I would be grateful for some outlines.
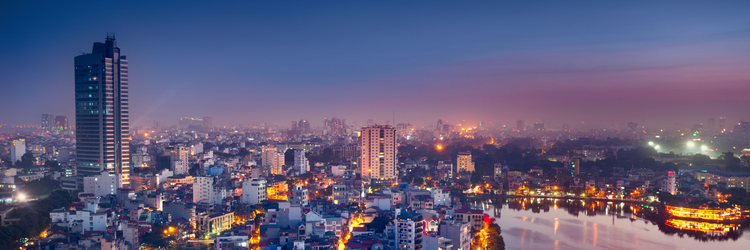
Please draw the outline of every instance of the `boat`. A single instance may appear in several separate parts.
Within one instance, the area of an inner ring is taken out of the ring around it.
[[[742,211],[739,207],[735,207],[723,209],[710,209],[706,207],[694,208],[671,206],[666,206],[666,210],[670,217],[675,219],[721,223],[737,223],[744,222],[746,218],[742,215]]]

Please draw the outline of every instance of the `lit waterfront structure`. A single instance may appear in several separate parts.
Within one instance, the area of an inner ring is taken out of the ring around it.
[[[666,210],[671,216],[679,218],[698,220],[708,221],[723,222],[733,222],[744,221],[740,208],[714,209],[702,209],[679,207],[670,206],[666,206]]]
[[[129,113],[128,62],[125,56],[120,54],[120,50],[117,46],[114,36],[108,36],[104,43],[98,42],[94,43],[92,53],[76,56],[74,65],[75,73],[76,147],[77,164],[75,169],[80,181],[85,176],[99,175],[103,170],[121,175],[123,187],[129,187],[130,180],[129,133]],[[83,184],[79,182],[79,190]]]
[[[706,222],[685,220],[675,219],[669,219],[664,223],[668,226],[679,229],[697,231],[705,233],[714,234],[725,234],[733,230],[739,229],[738,224],[729,224]]]
[[[397,160],[396,129],[391,126],[385,125],[376,125],[362,128],[360,139],[361,143],[361,157],[359,170],[363,178],[369,178],[372,180],[382,180],[390,182],[397,177],[397,172],[396,168]]]

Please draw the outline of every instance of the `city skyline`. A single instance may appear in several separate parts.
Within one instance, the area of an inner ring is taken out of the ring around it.
[[[132,126],[150,126],[154,119],[165,125],[176,124],[180,117],[214,116],[214,125],[234,125],[264,122],[287,127],[290,121],[308,119],[314,127],[321,126],[324,118],[336,117],[361,124],[372,118],[382,124],[391,119],[427,127],[442,119],[457,125],[460,121],[514,124],[516,119],[560,125],[585,123],[616,127],[631,121],[650,126],[673,127],[675,123],[685,124],[706,123],[709,118],[727,117],[728,124],[749,118],[741,108],[750,103],[750,75],[750,30],[746,29],[748,4],[690,2],[679,6],[653,4],[645,8],[629,3],[548,4],[545,8],[523,4],[481,3],[463,4],[412,2],[394,6],[366,3],[294,3],[188,3],[178,7],[163,3],[143,7],[103,3],[74,7],[87,16],[70,16],[65,13],[73,7],[53,2],[37,9],[29,3],[3,3],[2,31],[15,34],[0,42],[0,83],[8,88],[0,96],[0,105],[17,107],[0,111],[0,124],[37,124],[42,112],[74,116],[70,58],[89,49],[85,44],[102,39],[107,32],[116,32],[119,43],[129,48],[130,60],[138,63],[132,69]],[[34,74],[40,61],[45,65],[45,74]],[[361,90],[372,87],[369,97],[361,98]],[[29,102],[35,95],[46,96],[41,100]],[[388,102],[379,102],[382,95],[389,95]],[[24,27],[12,25],[19,22],[27,23]],[[86,22],[90,17],[102,22]],[[130,15],[141,17],[130,22]]]

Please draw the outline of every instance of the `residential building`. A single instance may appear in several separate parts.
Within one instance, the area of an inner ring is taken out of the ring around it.
[[[283,168],[285,161],[284,152],[279,152],[276,147],[270,146],[272,147],[264,147],[261,155],[262,165],[269,168],[272,175],[285,175]]]
[[[66,210],[63,208],[59,209],[55,209],[49,213],[52,224],[69,228],[73,228],[75,227],[80,229],[82,233],[86,231],[107,231],[107,218],[106,214],[88,210]]]
[[[118,174],[105,171],[102,171],[99,175],[83,177],[83,192],[92,194],[96,197],[100,197],[108,195],[115,195],[117,190],[122,187],[121,178]]]
[[[196,227],[205,235],[217,235],[226,230],[231,229],[234,222],[234,212],[223,212],[219,213],[215,213],[210,215],[206,214],[199,215],[197,219],[197,223]]]
[[[66,116],[56,116],[54,122],[54,129],[61,131],[65,131],[69,130],[69,125],[68,120]]]
[[[451,204],[450,189],[434,188],[433,188],[430,195],[433,200],[433,206],[437,207],[442,205],[445,206],[450,206]]]
[[[717,170],[708,170],[705,174],[705,185],[716,185],[721,184],[727,186],[724,188],[740,188],[744,189],[750,193],[750,173],[735,173]]]
[[[245,179],[242,184],[242,191],[241,202],[247,204],[259,204],[266,200],[267,200],[267,190],[266,183],[267,183],[265,179]]]
[[[292,195],[291,204],[294,205],[303,206],[301,207],[307,206],[309,201],[308,194],[308,189],[304,188],[300,184],[296,184],[295,186],[294,184],[294,189]]]
[[[173,148],[170,152],[171,168],[175,175],[189,175],[189,162],[188,162],[190,154],[190,148],[183,146],[178,146]]]
[[[426,234],[427,235],[423,235],[424,243],[423,242],[424,248],[422,249],[427,250],[452,250],[453,248],[452,240],[447,238],[436,235]]]
[[[457,166],[458,172],[473,172],[475,168],[474,166],[474,162],[472,161],[472,157],[471,152],[459,152],[457,158]]]
[[[249,244],[249,237],[246,235],[238,235],[234,236],[220,236],[215,238],[214,245],[214,250],[244,250],[249,249],[248,242]],[[204,124],[206,120],[206,117],[204,117]]]
[[[294,156],[295,171],[296,169],[300,175],[310,171],[310,167],[309,162],[305,155],[305,151],[304,149],[294,150],[295,155]]]
[[[460,250],[471,250],[471,243],[472,239],[471,228],[471,224],[455,220],[451,220],[447,221],[443,221],[440,225],[440,236],[450,239],[453,245],[453,249]]]
[[[398,163],[397,152],[396,129],[391,126],[385,125],[377,125],[363,128],[360,136],[361,146],[360,174],[364,178],[369,178],[372,180],[389,182],[396,179],[398,173],[396,167]]]
[[[11,151],[11,161],[14,166],[17,162],[22,160],[22,156],[26,153],[26,144],[25,139],[17,139],[19,140],[15,140],[12,142]]]
[[[211,195],[214,195],[215,183],[215,177],[195,177],[195,180],[193,184],[193,202],[198,203],[207,203],[211,204],[214,199]]]
[[[50,113],[42,113],[41,116],[41,128],[44,130],[48,130],[46,131],[52,130],[54,123],[54,114]]]
[[[397,216],[396,221],[396,249],[401,250],[418,250],[422,248],[422,240],[424,228],[424,223],[422,215],[418,213],[404,213]]]

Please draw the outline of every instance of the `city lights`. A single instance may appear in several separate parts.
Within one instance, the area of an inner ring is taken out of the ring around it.
[[[687,142],[686,146],[691,148],[694,147],[695,147],[695,143],[691,141]]]

